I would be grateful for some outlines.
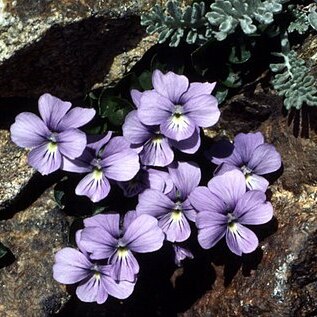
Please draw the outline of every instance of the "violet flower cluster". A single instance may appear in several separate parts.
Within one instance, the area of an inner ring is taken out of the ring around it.
[[[67,247],[57,252],[53,269],[54,279],[63,284],[75,284],[77,297],[84,302],[104,303],[110,295],[119,299],[124,299],[131,295],[137,282],[140,268],[137,258],[139,253],[155,252],[161,248],[164,242],[174,249],[174,263],[179,267],[186,258],[193,259],[194,255],[190,249],[190,240],[198,233],[198,242],[203,249],[210,249],[224,238],[229,249],[236,255],[253,252],[259,245],[257,235],[247,226],[260,225],[270,221],[273,215],[273,207],[266,199],[265,192],[270,184],[264,176],[281,168],[281,158],[274,146],[266,143],[261,133],[238,134],[234,140],[234,149],[229,156],[220,158],[213,154],[211,161],[219,166],[207,186],[201,186],[202,172],[197,163],[190,161],[186,162],[177,160],[175,149],[187,154],[194,154],[200,147],[200,128],[210,127],[218,121],[220,114],[216,98],[210,95],[216,83],[190,83],[186,77],[169,72],[165,74],[156,69],[153,73],[152,82],[154,89],[142,92],[133,89],[130,94],[137,108],[128,114],[123,125],[123,136],[113,136],[111,131],[103,135],[88,136],[79,129],[94,117],[96,110],[77,107],[70,110],[71,104],[48,94],[41,96],[39,100],[40,117],[28,112],[20,113],[11,127],[11,138],[18,146],[31,148],[28,158],[30,165],[44,175],[54,172],[58,169],[83,175],[75,189],[75,194],[87,196],[94,204],[107,197],[113,185],[119,186],[126,197],[138,196],[138,204],[125,214],[111,211],[84,219],[84,228],[76,232],[77,248]]]
[[[164,167],[172,163],[174,159],[173,147],[185,153],[192,154],[196,152],[200,146],[200,127],[211,127],[218,121],[220,114],[217,100],[214,96],[210,95],[216,84],[194,82],[190,84],[186,77],[182,75],[178,75],[172,72],[165,74],[158,70],[154,70],[152,78],[153,90],[146,91],[142,93],[136,90],[131,90],[131,95],[137,109],[127,115],[123,128],[123,134],[133,147],[139,148],[140,161],[144,165]]]

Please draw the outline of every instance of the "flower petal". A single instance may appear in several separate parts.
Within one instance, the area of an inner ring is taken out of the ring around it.
[[[25,147],[30,148],[38,146],[46,142],[51,133],[48,129],[44,123],[39,117],[32,113],[26,112],[22,112],[15,118],[15,122],[10,127],[11,138],[14,143],[21,147]]]
[[[168,119],[172,113],[174,106],[172,102],[167,98],[160,95],[156,91],[152,90],[153,91],[146,91],[142,94],[142,98],[140,100],[140,105],[137,112],[139,119],[143,124],[148,125],[159,125]]]
[[[55,263],[53,267],[53,276],[55,280],[61,283],[66,284],[72,284],[80,281],[86,278],[90,275],[90,271],[92,264],[86,257],[86,256],[79,251],[70,247],[66,247],[57,252],[55,256]]]
[[[181,103],[183,104],[187,102],[191,99],[197,96],[204,95],[210,95],[214,88],[216,84],[216,82],[212,83],[204,82],[206,83],[194,82],[192,84],[191,82],[188,89],[181,97]]]
[[[139,270],[139,265],[136,259],[133,254],[130,250],[127,250],[123,251],[119,250],[109,259],[109,263],[111,263],[111,272],[110,274],[112,278],[116,281],[124,281],[135,282],[136,280],[136,275],[138,274]]]
[[[103,174],[101,178],[98,176],[93,172],[92,172],[88,174],[80,181],[75,190],[76,195],[82,196],[83,195],[89,197],[92,202],[97,202],[105,198],[109,194],[110,190],[110,184],[106,177]]]
[[[100,280],[95,277],[97,276],[93,275],[92,275],[90,279],[82,281],[77,287],[76,290],[76,294],[79,299],[83,302],[93,302],[97,301],[98,294],[100,287]],[[107,299],[107,297],[104,293],[104,297],[106,297]]]
[[[158,70],[154,70],[152,78],[152,83],[155,90],[161,95],[167,98],[175,104],[179,103],[182,95],[188,90],[189,84],[188,80],[185,76],[176,74],[172,72],[169,72],[165,74]]]
[[[237,170],[233,170],[221,175],[218,175],[211,179],[208,184],[208,187],[210,191],[224,201],[228,208],[233,210],[236,204],[240,198],[246,191],[246,187],[245,178],[242,172]]]
[[[168,213],[172,210],[173,210],[175,203],[171,201],[168,197],[159,191],[157,190],[148,189],[139,195],[139,201],[137,206],[136,207],[137,212],[141,213],[142,214],[147,214],[151,215],[155,217],[159,217]]]
[[[246,175],[246,184],[248,189],[251,190],[260,190],[264,192],[266,192],[267,189],[269,185],[269,183],[264,177],[256,175],[257,174],[248,174],[250,175]]]
[[[181,266],[181,262],[187,258],[192,259],[194,258],[194,255],[192,253],[188,248],[182,247],[181,246],[177,244],[173,244],[173,248],[175,253],[175,263],[177,266]]]
[[[188,222],[184,214],[180,212],[176,219],[173,215],[173,212],[170,212],[159,219],[159,226],[163,231],[166,235],[166,240],[172,242],[180,242],[184,241],[188,239],[191,233],[191,230]]]
[[[168,165],[173,161],[174,157],[174,153],[168,141],[165,137],[160,138],[155,138],[151,139],[146,143],[144,144],[143,149],[139,154],[141,163],[147,166],[151,166],[164,167]]]
[[[281,167],[281,157],[279,153],[278,153],[273,145],[269,144],[263,144],[259,146],[258,146],[253,153],[248,165],[249,168],[252,169],[253,173],[260,175],[267,174],[273,172],[277,170]]]
[[[239,223],[249,225],[257,225],[265,223],[271,220],[273,216],[273,208],[270,202],[266,202],[266,198],[265,194],[261,191],[257,190],[252,190],[245,193],[239,200],[237,204],[233,214],[238,218]]]
[[[203,211],[215,213],[224,213],[226,210],[226,205],[224,201],[220,198],[214,194],[210,192],[210,190],[206,187],[200,186],[196,188],[195,188],[188,198],[192,206],[199,212],[203,212]]]
[[[62,131],[58,129],[59,122],[60,122],[67,112],[71,107],[71,103],[69,102],[62,101],[62,100],[47,93],[42,95],[39,99],[38,104],[39,111],[42,118],[48,128],[53,132],[58,132]]]
[[[167,172],[161,170],[157,170],[153,168],[150,168],[146,171],[148,172],[148,176],[149,188],[158,190],[164,193],[165,194],[169,193],[172,189],[174,185],[170,176]]]
[[[125,121],[122,127],[123,132],[123,136],[130,142],[133,144],[142,144],[153,137],[155,135],[154,131],[155,129],[156,128],[147,126],[141,123],[137,115],[137,111],[135,110],[133,111],[132,111],[126,116]]]
[[[175,162],[169,166],[168,170],[173,182],[180,194],[180,199],[185,200],[192,191],[198,186],[201,179],[201,172],[199,167],[196,163],[192,162]]]
[[[134,289],[135,283],[133,283],[126,281],[116,281],[112,278],[110,276],[104,275],[102,276],[102,280],[101,282],[106,284],[106,288],[108,293],[112,296],[119,299],[125,299],[131,295]]]
[[[60,149],[61,154],[71,159],[74,159],[80,156],[83,152],[86,146],[87,141],[85,133],[77,129],[70,129],[62,132],[58,134],[56,138],[58,143],[59,151]]]
[[[79,157],[75,159],[70,159],[65,156],[62,157],[62,162],[61,169],[65,171],[79,173],[86,173],[91,172],[93,168],[90,163],[93,159],[94,157],[88,151],[84,151],[82,155]]]
[[[201,96],[194,97],[187,101],[183,106],[184,112],[192,121],[194,121],[197,126],[204,127],[210,127],[214,125],[214,124],[218,122],[220,116],[220,112],[218,108],[218,103],[217,99],[213,96],[209,95],[199,95]]]
[[[195,222],[196,216],[197,216],[197,212],[193,207],[190,202],[189,199],[186,199],[182,204],[182,210],[188,220]]]
[[[198,229],[198,241],[201,246],[205,249],[209,249],[214,246],[217,242],[221,240],[224,236],[226,232],[227,224],[227,216],[219,213],[213,212],[207,212],[203,211],[198,213],[196,219],[196,225]]]
[[[119,231],[120,225],[120,215],[117,213],[108,213],[106,214],[98,214],[88,218],[84,219],[84,224],[86,228],[91,227],[100,227],[107,231],[112,237],[119,239],[120,233],[120,229]]]
[[[179,116],[172,115],[162,122],[160,126],[160,129],[163,135],[169,138],[174,140],[179,141],[185,140],[191,137],[194,133],[196,129],[196,127],[194,122],[187,114],[183,114]]]
[[[138,154],[134,150],[130,149],[129,144],[124,137],[115,137],[109,141],[101,155],[102,157],[101,165],[106,176],[111,179],[119,181],[127,181],[133,178],[138,172],[140,167]]]
[[[87,135],[87,148],[89,149],[97,155],[102,147],[108,143],[111,138],[112,134],[112,131],[108,131],[106,134],[100,135]]]
[[[235,228],[232,232],[232,230],[228,228],[227,230],[226,237],[226,242],[230,250],[234,253],[240,256],[244,253],[250,253],[254,251],[257,247],[259,242],[257,236],[249,229],[238,223],[235,223]]]
[[[136,89],[132,89],[130,92],[131,97],[133,102],[136,107],[137,108],[138,108],[140,104],[140,100],[142,96],[143,93],[139,91]]]
[[[200,147],[201,143],[200,134],[200,130],[197,126],[192,136],[187,139],[179,141],[177,141],[170,139],[169,141],[172,146],[180,151],[184,153],[191,154],[193,154],[197,152]]]
[[[122,239],[122,241],[129,250],[136,252],[143,253],[156,251],[162,247],[164,239],[164,235],[161,229],[159,228],[157,219],[150,215],[142,214],[133,221],[127,229]]]
[[[28,158],[28,162],[29,164],[43,175],[46,175],[51,173],[59,169],[61,165],[62,161],[62,158],[57,146],[52,148],[49,142],[47,142],[35,148],[29,153]]]
[[[86,250],[91,253],[90,258],[93,260],[101,260],[109,258],[114,253],[116,249],[118,244],[118,240],[102,227],[87,227],[82,230],[81,236],[81,244],[84,248]]]
[[[234,145],[236,149],[240,155],[244,164],[247,164],[250,160],[252,156],[253,153],[258,146],[264,143],[264,138],[261,132],[258,132],[254,133],[240,133],[234,137]]]
[[[71,128],[78,128],[86,124],[90,121],[92,120],[96,113],[97,112],[93,109],[78,107],[74,107],[76,108],[71,109],[60,121],[58,125],[58,130],[61,131],[67,130]]]

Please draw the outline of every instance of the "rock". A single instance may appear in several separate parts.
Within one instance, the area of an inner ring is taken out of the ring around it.
[[[33,316],[49,316],[58,311],[61,305],[67,301],[68,297],[64,287],[54,282],[52,275],[52,267],[54,259],[54,254],[65,245],[67,244],[69,227],[64,214],[56,208],[56,205],[52,198],[52,190],[48,190],[30,207],[23,211],[14,215],[11,219],[4,221],[0,221],[0,241],[9,248],[15,257],[15,261],[10,265],[1,269],[0,274],[0,315],[10,317]]]
[[[33,176],[35,171],[27,165],[27,152],[23,149],[19,148],[11,142],[9,132],[5,130],[0,130],[0,167],[1,165],[0,174],[0,213],[3,217],[3,210],[9,206],[14,200],[17,196],[25,187]]]
[[[156,1],[137,1],[127,0],[123,1],[85,0],[81,1],[71,0],[65,1],[51,0],[39,1],[17,0],[0,0],[0,96],[5,97],[38,97],[45,92],[49,92],[54,95],[68,100],[82,97],[95,83],[116,81],[124,75],[143,54],[146,50],[156,43],[156,36],[146,36],[144,29],[140,25],[139,16],[142,12],[151,8]]]

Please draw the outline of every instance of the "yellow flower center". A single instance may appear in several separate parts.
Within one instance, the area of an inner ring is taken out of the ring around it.
[[[99,180],[102,179],[103,173],[101,169],[94,169],[93,173],[93,177],[95,180]]]
[[[121,258],[125,258],[128,254],[128,249],[125,247],[120,246],[117,251],[118,257]]]
[[[182,211],[177,209],[174,209],[172,212],[171,217],[173,220],[178,222],[179,221],[182,219]]]
[[[55,153],[57,150],[58,146],[56,142],[49,142],[47,148],[50,154],[51,153]]]

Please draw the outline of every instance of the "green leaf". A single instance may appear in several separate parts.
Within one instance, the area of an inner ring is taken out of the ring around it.
[[[223,85],[224,85],[229,88],[237,88],[241,86],[242,84],[242,80],[239,72],[236,72],[230,71],[227,77],[224,81],[221,81]]]
[[[139,81],[140,85],[143,90],[149,90],[153,89],[152,82],[152,72],[145,70],[146,71],[142,72],[138,79],[139,79]]]
[[[219,104],[221,104],[226,98],[228,94],[229,90],[229,89],[225,87],[226,86],[220,84],[220,86],[221,87],[217,88],[215,96],[217,99]]]
[[[244,44],[240,45],[242,46],[233,46],[231,49],[231,51],[229,57],[229,61],[234,64],[241,64],[246,62],[250,59],[251,55],[251,51],[247,50]]]
[[[8,252],[8,248],[6,247],[0,242],[0,259],[4,257]]]
[[[316,11],[311,11],[308,15],[308,20],[311,26],[316,30],[317,30],[317,15]]]

